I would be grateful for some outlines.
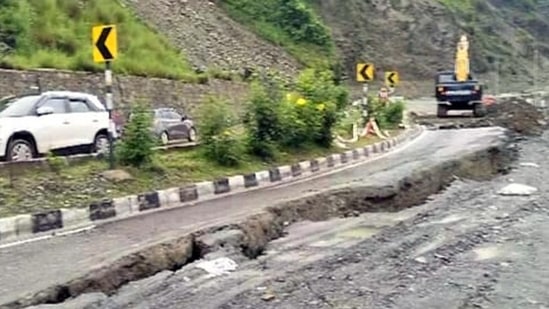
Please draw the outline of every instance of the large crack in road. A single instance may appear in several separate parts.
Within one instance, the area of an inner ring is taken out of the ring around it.
[[[517,153],[516,141],[511,136],[504,138],[496,128],[474,130],[461,130],[427,134],[434,140],[428,144],[423,142],[391,160],[370,167],[375,183],[366,176],[367,166],[343,173],[331,181],[327,178],[266,193],[275,197],[277,191],[298,197],[290,200],[272,198],[276,205],[263,210],[243,212],[239,221],[234,214],[228,222],[209,226],[189,235],[180,230],[181,236],[155,242],[78,277],[42,290],[0,307],[17,308],[34,305],[38,308],[373,308],[518,308],[539,308],[547,303],[544,287],[548,286],[547,252],[531,245],[544,240],[547,232],[541,228],[547,219],[543,188],[536,196],[519,198],[501,197],[494,192],[512,180],[539,185],[544,177],[544,158],[549,152],[549,137],[522,139],[521,158],[543,165],[537,173],[532,173],[532,165],[516,165],[513,171],[508,170]],[[228,275],[213,275],[199,266],[206,261],[218,261],[228,257],[237,267]],[[124,230],[135,231],[132,220],[116,228],[106,227],[122,234]],[[537,117],[529,125],[534,129],[544,125]],[[517,133],[539,133],[540,129],[523,132],[507,126]],[[148,224],[171,216],[160,214]],[[55,248],[61,240],[47,245]],[[20,249],[29,252],[36,249],[30,247]],[[175,229],[170,222],[164,229]],[[149,227],[142,225],[142,236]],[[535,261],[527,260],[527,256],[536,256]]]
[[[489,182],[461,181],[454,183],[450,189],[434,198],[424,206],[426,210],[414,217],[384,231],[374,237],[336,255],[304,269],[285,278],[285,282],[272,281],[265,284],[276,298],[269,302],[262,300],[262,292],[251,289],[234,297],[224,304],[223,308],[305,308],[312,305],[316,308],[547,308],[549,304],[547,289],[549,285],[549,250],[547,244],[549,216],[547,198],[548,187],[543,180],[547,178],[549,164],[546,159],[549,149],[549,134],[525,143],[521,152],[521,162],[538,162],[539,168],[517,165],[513,172]],[[538,186],[539,194],[525,197],[501,197],[496,192],[512,181]]]
[[[385,225],[378,223],[377,227],[352,225],[363,225],[361,213],[397,212],[421,204],[432,194],[437,193],[460,177],[471,179],[486,180],[504,171],[515,156],[517,150],[501,139],[464,157],[446,160],[435,165],[425,167],[380,186],[364,186],[359,182],[339,188],[328,190],[271,207],[265,212],[248,218],[242,222],[210,229],[138,252],[87,276],[53,288],[10,305],[15,308],[30,304],[63,302],[70,297],[78,297],[59,305],[64,308],[215,308],[230,304],[242,298],[241,294],[252,289],[266,280],[283,277],[287,274],[308,269],[338,253],[330,243],[323,245],[318,236],[322,234],[347,233],[371,236],[368,231],[381,231],[378,237],[387,237],[383,227],[403,224],[393,218],[403,214],[387,215]],[[318,230],[310,237],[300,237],[300,241],[307,243],[298,245],[290,241],[286,249],[282,248],[284,241],[269,243],[283,236],[292,224],[304,221],[322,222],[333,218],[355,218],[340,221],[338,225]],[[241,265],[236,275],[216,280],[209,278],[207,273],[196,268],[198,263],[221,257],[230,257]],[[342,243],[346,247],[357,242],[362,237],[351,237]],[[386,246],[377,253],[394,250],[402,250],[403,244],[397,248]],[[316,247],[316,252],[300,251],[303,246]],[[153,277],[127,284],[127,282],[157,273]],[[370,256],[374,259],[380,258],[378,264],[386,260],[382,257]],[[313,292],[312,283],[308,283],[308,290]],[[348,229],[341,229],[340,225],[347,225]],[[87,294],[91,292],[101,292],[101,294]]]

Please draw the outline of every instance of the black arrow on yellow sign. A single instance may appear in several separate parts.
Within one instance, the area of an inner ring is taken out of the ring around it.
[[[394,81],[395,73],[393,72],[389,75],[388,80],[390,84],[395,84],[396,82]]]
[[[399,83],[399,77],[398,72],[394,71],[390,72],[387,72],[386,75],[386,85],[390,87],[393,87]]]
[[[104,27],[101,32],[99,37],[96,43],[96,46],[98,50],[101,54],[104,60],[110,60],[115,59],[109,50],[109,49],[106,45],[106,41],[110,34],[113,28],[111,27]]]
[[[112,61],[117,58],[118,51],[117,40],[117,34],[116,25],[102,25],[100,26],[96,26],[92,28],[92,36],[93,56],[94,62],[108,62]]]
[[[357,64],[357,81],[360,82],[366,82],[370,81],[374,79],[374,68],[373,64],[369,63],[359,63],[361,64]]]
[[[370,67],[367,63],[362,69],[360,72],[360,73],[364,80],[369,80],[370,78],[369,73],[368,75],[368,70]]]

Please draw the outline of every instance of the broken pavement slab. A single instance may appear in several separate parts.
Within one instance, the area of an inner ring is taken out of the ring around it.
[[[526,185],[515,183],[508,185],[498,191],[498,194],[504,196],[529,196],[537,192],[538,190],[537,188]]]

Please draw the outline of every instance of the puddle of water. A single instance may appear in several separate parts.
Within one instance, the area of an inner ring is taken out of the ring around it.
[[[502,255],[502,249],[496,246],[492,246],[490,247],[478,248],[473,250],[476,256],[474,260],[479,261],[490,260],[498,257]]]

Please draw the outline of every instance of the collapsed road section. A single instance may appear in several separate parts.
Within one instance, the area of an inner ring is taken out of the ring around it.
[[[260,284],[261,280],[269,277],[260,273],[244,280],[247,284],[237,285],[232,290],[225,286],[226,293],[215,290],[216,297],[206,297],[210,285],[217,286],[207,271],[201,271],[196,264],[222,257],[232,257],[231,261],[244,267],[248,263],[260,262],[270,241],[281,238],[293,223],[308,220],[317,222],[340,217],[355,217],[368,212],[393,212],[422,204],[430,195],[440,191],[460,177],[481,180],[487,180],[497,174],[506,172],[509,164],[515,156],[517,150],[505,135],[503,130],[498,128],[429,132],[418,144],[405,151],[372,165],[347,171],[345,178],[331,177],[314,181],[315,186],[302,187],[294,199],[282,200],[254,215],[248,214],[241,219],[200,230],[151,245],[67,282],[53,285],[36,293],[6,304],[5,308],[22,308],[30,305],[55,304],[67,308],[185,308],[215,308],[248,287],[250,282]],[[294,185],[277,194],[290,194],[300,185]],[[298,263],[301,258],[286,263],[303,267],[307,265]],[[186,297],[163,296],[171,291]],[[199,294],[200,288],[203,284],[206,294]],[[329,251],[325,254],[322,258],[327,258]],[[278,275],[284,275],[283,268]]]
[[[509,164],[516,154],[513,140],[499,128],[429,131],[409,146],[377,160],[308,181],[202,203],[192,207],[163,212],[104,226],[92,231],[9,248],[0,252],[1,277],[0,294],[0,308],[21,308],[32,305],[48,308],[173,308],[190,307],[213,308],[217,306],[251,307],[257,291],[261,291],[260,303],[264,306],[276,306],[281,300],[280,295],[266,290],[263,282],[273,276],[282,284],[295,271],[300,272],[311,267],[310,262],[329,260],[332,254],[345,253],[347,248],[357,245],[356,239],[368,238],[379,232],[373,239],[380,242],[379,252],[393,252],[381,259],[394,259],[397,255],[394,251],[405,239],[397,241],[383,235],[398,237],[398,232],[391,234],[392,226],[409,226],[411,217],[429,218],[429,213],[423,213],[425,205],[432,205],[431,194],[441,191],[451,183],[461,186],[460,176],[468,179],[487,180],[499,173],[507,173]],[[315,253],[299,253],[292,258],[292,237],[297,238],[300,249],[309,239],[322,249]],[[317,235],[335,234],[344,247],[331,246],[335,241],[301,236],[317,230]],[[292,267],[285,269],[279,265],[268,265],[275,251],[284,252],[279,258]],[[252,275],[252,279],[235,275],[212,278],[212,273],[225,273],[229,269]],[[482,196],[480,190],[470,190],[455,202],[466,202],[468,198]],[[319,296],[309,304],[318,303],[328,306],[331,302]],[[372,227],[353,228],[359,222],[376,222]],[[533,132],[540,132],[543,122],[535,120]],[[481,186],[474,182],[465,181],[471,189]],[[427,198],[430,203],[410,209],[406,207],[422,204]],[[452,223],[456,218],[450,217],[439,220]],[[305,220],[316,221],[311,228]],[[239,278],[244,284],[230,282]],[[290,308],[298,308],[302,305],[291,304]],[[340,241],[350,237],[355,241]]]

